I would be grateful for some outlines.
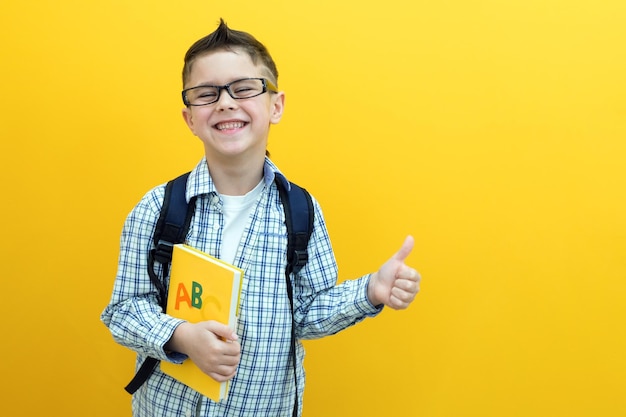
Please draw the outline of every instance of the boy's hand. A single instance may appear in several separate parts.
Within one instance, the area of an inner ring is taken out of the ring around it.
[[[236,334],[226,325],[213,321],[205,321],[197,323],[183,323],[177,327],[171,339],[166,346],[169,349],[185,354],[205,373],[218,382],[224,382],[233,378],[236,372],[241,356],[241,348]]]
[[[395,254],[375,273],[371,275],[368,287],[368,298],[373,305],[378,305],[383,304],[394,309],[406,309],[419,291],[419,286],[421,278],[418,272],[414,269],[406,265],[404,261],[413,249],[414,241],[412,237],[408,235],[399,251]]]

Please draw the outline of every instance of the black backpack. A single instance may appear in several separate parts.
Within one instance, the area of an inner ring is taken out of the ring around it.
[[[159,292],[159,302],[164,312],[166,308],[167,296],[167,289],[163,282],[154,271],[155,261],[162,265],[164,277],[168,274],[172,256],[173,245],[184,242],[187,233],[195,210],[195,197],[187,204],[185,194],[189,172],[168,182],[166,186],[163,204],[153,238],[155,248],[149,253],[148,272],[151,280]],[[293,183],[289,182],[281,174],[276,173],[275,182],[278,188],[285,215],[286,226],[288,235],[287,262],[285,273],[288,295],[292,311],[293,311],[293,291],[289,274],[299,272],[308,260],[307,246],[313,228],[314,210],[311,197],[307,191]],[[132,380],[124,389],[132,395],[149,377],[160,360],[148,356]],[[292,320],[291,353],[297,385],[295,345],[295,328]],[[297,389],[296,391],[296,402],[293,415],[297,415]],[[286,184],[290,184],[289,190]]]

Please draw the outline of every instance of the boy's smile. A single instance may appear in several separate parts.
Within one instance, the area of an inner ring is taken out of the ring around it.
[[[243,128],[247,123],[242,121],[225,121],[219,123],[215,125],[215,128],[223,132],[224,131],[229,131]]]
[[[241,160],[240,157],[250,158],[257,161],[265,156],[270,124],[279,123],[284,105],[284,92],[269,92],[245,99],[234,99],[226,90],[222,90],[217,101],[206,105],[186,107],[183,111],[183,116],[190,130],[203,141],[207,160]],[[245,51],[236,49],[232,51],[216,51],[200,57],[195,60],[185,88],[200,86],[216,86],[225,85],[233,81],[248,78],[267,77],[269,71],[261,65],[255,65]]]

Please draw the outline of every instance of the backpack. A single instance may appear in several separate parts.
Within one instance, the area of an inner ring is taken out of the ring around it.
[[[185,195],[189,172],[167,182],[163,203],[153,236],[154,248],[149,252],[148,267],[148,273],[153,284],[158,289],[160,305],[165,312],[167,300],[167,289],[163,282],[154,271],[155,262],[161,263],[163,270],[163,275],[167,276],[172,257],[173,244],[184,242],[188,230],[195,210],[195,197],[187,204]],[[285,177],[276,172],[275,182],[278,188],[285,215],[285,221],[288,235],[287,256],[287,265],[285,269],[285,275],[290,306],[293,312],[293,290],[290,278],[291,273],[298,273],[308,260],[307,246],[313,228],[314,210],[311,197],[307,191],[293,183],[287,181]],[[148,357],[142,364],[132,380],[125,388],[128,393],[133,394],[149,378],[159,362],[157,358]],[[297,415],[297,385],[295,343],[295,326],[292,317],[291,353],[296,381],[296,402],[293,415]]]

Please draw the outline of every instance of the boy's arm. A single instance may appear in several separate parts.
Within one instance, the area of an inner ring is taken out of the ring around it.
[[[413,248],[413,238],[407,238],[402,247],[378,272],[352,280],[346,280],[337,285],[338,275],[337,266],[322,211],[317,201],[313,198],[315,209],[315,226],[309,242],[309,261],[294,281],[294,317],[297,324],[296,332],[299,339],[315,339],[336,333],[359,322],[367,317],[372,317],[380,313],[384,305],[394,308],[406,308],[419,289],[419,273],[403,263]]]
[[[171,337],[175,329],[183,321],[164,314],[157,300],[158,292],[151,282],[147,272],[148,264],[148,254],[152,247],[152,236],[162,203],[164,191],[164,186],[149,191],[127,216],[120,241],[120,250],[117,274],[109,304],[102,313],[101,319],[109,329],[116,342],[133,350],[143,356],[151,356],[159,359],[180,362],[185,359],[184,355],[168,355],[162,348]],[[157,270],[159,276],[161,271]]]
[[[205,322],[194,325],[164,314],[157,300],[157,292],[147,273],[147,258],[152,245],[152,236],[163,198],[164,187],[157,187],[146,194],[128,216],[125,222],[120,244],[120,252],[117,276],[110,302],[102,314],[101,319],[109,329],[117,342],[145,356],[150,356],[163,360],[169,360],[179,363],[189,357],[207,374],[221,382],[231,378],[238,363],[240,348],[232,331],[226,326],[213,322]],[[159,266],[156,271],[159,276],[163,273]]]

